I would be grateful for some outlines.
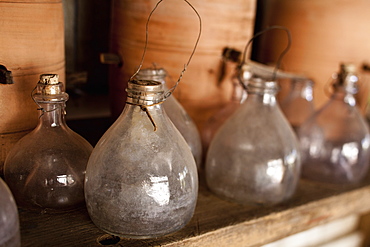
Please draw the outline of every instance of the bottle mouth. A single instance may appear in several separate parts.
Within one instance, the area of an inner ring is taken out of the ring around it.
[[[167,75],[167,73],[165,69],[161,68],[147,68],[145,69],[141,69],[136,76],[136,79],[141,80],[146,80],[149,78],[150,78],[155,81],[159,81],[162,82]]]
[[[128,86],[126,90],[127,94],[127,98],[126,102],[129,103],[139,105],[147,105],[145,106],[156,104],[164,101],[164,88],[162,83],[157,81],[151,80],[141,80],[133,79],[128,82]]]

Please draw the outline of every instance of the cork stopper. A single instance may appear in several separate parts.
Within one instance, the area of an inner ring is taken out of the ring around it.
[[[337,81],[334,85],[335,90],[336,89],[342,87],[346,92],[354,94],[358,92],[358,77],[356,73],[357,71],[356,66],[352,63],[341,63],[340,66],[340,72],[339,72]]]
[[[62,82],[59,82],[59,75],[57,74],[41,74],[40,77],[39,81],[36,86],[36,91],[33,95],[34,99],[40,101],[55,101],[68,100],[68,94],[64,92],[64,86]]]
[[[131,80],[128,82],[128,86],[126,90],[127,94],[127,102],[132,104],[143,105],[152,105],[163,101],[164,99],[164,87],[162,83],[157,81],[151,80]]]

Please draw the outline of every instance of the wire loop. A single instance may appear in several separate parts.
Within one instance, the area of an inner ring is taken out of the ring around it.
[[[147,115],[153,126],[155,131],[157,130],[157,126],[148,109],[148,107],[160,104],[164,102],[167,98],[171,96],[171,95],[177,87],[190,63],[193,56],[194,55],[200,39],[202,31],[202,21],[200,16],[196,9],[186,0],[182,0],[185,2],[193,9],[199,20],[199,32],[197,37],[196,42],[188,60],[180,74],[178,79],[173,87],[172,87],[166,92],[164,92],[163,99],[158,103],[152,105],[148,105],[134,104],[130,103],[128,104],[139,106]],[[146,36],[144,49],[140,64],[136,72],[131,76],[129,81],[135,80],[134,79],[134,78],[139,72],[143,65],[145,56],[146,54],[148,44],[149,30],[149,23],[152,16],[154,12],[158,7],[160,3],[164,1],[165,0],[159,0],[149,15],[146,24]]]
[[[283,26],[274,25],[274,26],[267,27],[267,28],[261,31],[256,33],[248,42],[244,50],[242,59],[240,64],[238,67],[239,72],[238,75],[239,82],[241,83],[244,89],[246,89],[246,85],[244,84],[242,79],[240,76],[242,67],[245,63],[247,50],[249,46],[256,38],[269,31],[274,29],[278,29],[286,31],[288,39],[288,42],[286,47],[281,53],[279,56],[273,72],[273,75],[272,80],[276,80],[276,76],[277,72],[280,67],[282,59],[284,56],[289,50],[291,46],[291,34],[288,28],[287,28]]]
[[[164,100],[170,96],[174,91],[177,87],[183,76],[192,59],[193,55],[194,55],[200,39],[202,31],[202,21],[200,16],[198,12],[190,2],[186,0],[182,0],[185,2],[193,9],[199,20],[199,32],[197,37],[196,42],[189,58],[186,64],[184,64],[184,67],[179,76],[179,77],[174,86],[167,91],[164,96]],[[146,36],[144,49],[140,64],[136,72],[131,76],[130,81],[138,74],[143,65],[144,60],[146,53],[148,44],[149,30],[149,24],[151,17],[156,9],[157,9],[160,3],[164,1],[165,0],[159,0],[153,9],[150,13],[146,23]]]
[[[61,105],[58,104],[54,109],[50,110],[46,110],[35,100],[34,96],[34,92],[37,88],[37,84],[31,92],[31,97],[34,102],[38,107],[37,110],[41,111],[42,112],[39,117],[40,118],[46,113],[52,112],[57,110],[59,109],[63,110],[62,114],[66,115],[65,106],[66,106],[65,102]]]

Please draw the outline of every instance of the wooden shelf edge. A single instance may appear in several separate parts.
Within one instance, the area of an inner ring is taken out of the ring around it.
[[[166,247],[181,246],[200,246],[204,247],[211,246],[249,246],[251,247],[260,246],[282,238],[311,228],[354,213],[362,214],[370,211],[370,185],[362,188],[308,203],[279,212],[273,212],[263,217],[218,229],[201,235],[192,237],[179,242],[162,245]]]

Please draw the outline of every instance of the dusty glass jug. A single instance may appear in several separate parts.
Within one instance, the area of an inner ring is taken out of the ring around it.
[[[176,98],[172,95],[167,98],[163,104],[164,109],[169,118],[180,132],[188,144],[191,150],[197,165],[199,170],[201,165],[202,159],[202,146],[200,136],[197,127],[191,118]],[[161,68],[148,68],[140,70],[136,76],[137,80],[152,80],[161,82],[164,86],[165,91],[167,89],[166,84],[166,78],[167,74],[165,70]]]
[[[273,205],[289,199],[295,191],[300,174],[300,157],[297,140],[291,127],[281,111],[275,98],[278,88],[276,81],[269,81],[259,78],[251,78],[247,86],[248,97],[241,106],[225,123],[219,130],[212,141],[207,155],[206,166],[206,179],[208,187],[216,194],[221,197],[241,204],[264,205]]]
[[[18,210],[12,194],[7,186],[4,181],[0,177],[0,237],[0,247],[17,247],[21,246],[20,239],[19,225]]]
[[[167,116],[162,105],[164,94],[163,84],[155,81],[137,80],[129,80],[127,90],[127,102],[122,114],[100,139],[92,153],[87,166],[85,184],[85,193],[87,208],[90,216],[95,225],[108,233],[129,238],[150,238],[165,235],[176,231],[184,227],[192,217],[197,200],[198,184],[197,169],[195,161],[188,145],[183,137]]]
[[[32,96],[41,111],[38,124],[35,129],[18,141],[9,153],[5,161],[4,168],[4,172],[5,180],[12,192],[18,205],[22,207],[37,208],[62,209],[68,209],[80,205],[84,203],[84,193],[83,189],[85,172],[86,167],[89,156],[92,150],[92,146],[82,137],[70,129],[65,122],[65,105],[68,98],[68,94],[64,92],[64,88],[62,83],[58,81],[58,75],[54,74],[42,74],[37,84]]]
[[[356,101],[354,95],[358,90],[358,77],[356,74],[356,67],[352,64],[341,64],[339,73],[333,80],[332,86],[333,90],[332,94],[328,102],[323,106],[300,127],[298,133],[302,155],[302,176],[308,179],[328,183],[348,184],[358,182],[362,180],[368,171],[370,155],[370,137],[368,125],[356,106]]]

